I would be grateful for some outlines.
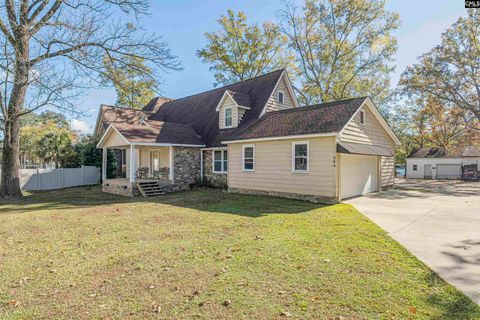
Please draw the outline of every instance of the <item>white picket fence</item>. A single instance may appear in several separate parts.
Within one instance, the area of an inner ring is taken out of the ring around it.
[[[20,186],[22,190],[30,191],[39,190],[48,190],[59,189],[77,186],[99,184],[100,182],[100,168],[93,166],[83,166],[80,168],[44,169],[20,169]]]

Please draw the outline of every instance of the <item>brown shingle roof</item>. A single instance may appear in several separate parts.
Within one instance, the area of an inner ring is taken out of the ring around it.
[[[226,90],[235,101],[238,105],[248,107],[250,107],[251,103],[250,95],[242,93],[230,90]]]
[[[238,129],[245,127],[251,122],[256,120],[260,115],[276,85],[285,70],[282,69],[254,78],[223,87],[164,103],[155,114],[151,115],[150,119],[168,122],[181,123],[190,125],[202,136],[203,140],[208,147],[220,146],[226,130],[219,129],[219,120],[216,108],[220,100],[223,96],[226,90],[230,90],[239,94],[240,100],[244,103],[244,95],[248,95],[250,102],[250,109],[245,115]]]
[[[114,107],[115,106],[101,105],[101,112],[103,116],[103,125],[105,129],[107,128],[110,123],[123,123],[136,124],[144,115],[148,115],[151,113],[140,110],[124,108]]]
[[[201,138],[191,126],[177,123],[167,123],[159,121],[148,120],[141,124],[117,123],[111,124],[130,142],[155,143],[177,144],[198,145],[202,145],[204,144]]]
[[[155,112],[157,111],[159,107],[161,107],[164,103],[172,101],[173,99],[165,97],[155,97],[147,103],[148,104],[144,106],[142,110],[145,111],[151,112]]]
[[[469,147],[456,148],[450,151],[446,151],[444,148],[434,147],[421,148],[411,153],[408,158],[451,158],[474,157],[480,157],[480,148],[473,146],[467,146]]]
[[[249,125],[230,134],[224,137],[224,141],[238,140],[286,136],[319,133],[330,133],[339,132],[347,123],[368,97],[361,97],[309,106],[289,109],[279,111],[269,112]]]
[[[480,148],[475,146],[469,146],[465,148],[462,154],[462,157],[480,157]]]

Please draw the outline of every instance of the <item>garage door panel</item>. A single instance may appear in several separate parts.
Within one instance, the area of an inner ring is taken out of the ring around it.
[[[341,156],[341,181],[340,186],[341,198],[347,198],[377,191],[378,182],[377,169],[377,159],[373,156],[366,156],[343,154]]]
[[[437,164],[436,167],[436,178],[439,179],[459,179],[461,176],[461,165],[457,164]]]

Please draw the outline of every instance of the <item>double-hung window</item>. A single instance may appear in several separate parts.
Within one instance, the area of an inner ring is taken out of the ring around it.
[[[292,142],[292,171],[300,173],[307,173],[309,170],[309,142]]]
[[[278,92],[278,99],[279,103],[284,103],[284,93],[282,92]]]
[[[214,150],[213,165],[213,172],[216,173],[226,173],[228,170],[228,151],[226,150]]]
[[[226,128],[232,127],[233,121],[232,108],[227,108],[225,109],[224,110],[224,124]]]
[[[254,171],[255,155],[255,150],[254,145],[244,145],[243,148],[243,171]]]

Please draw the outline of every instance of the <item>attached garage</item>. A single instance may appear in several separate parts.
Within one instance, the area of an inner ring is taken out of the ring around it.
[[[460,179],[461,177],[462,167],[461,169],[461,164],[437,164],[436,169],[436,178],[439,179]]]
[[[375,156],[358,155],[350,154],[341,154],[340,167],[341,174],[340,175],[340,195],[342,199],[348,198],[364,194],[378,191],[378,170],[377,157]]]

